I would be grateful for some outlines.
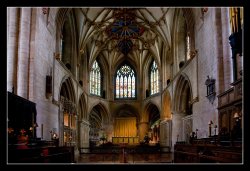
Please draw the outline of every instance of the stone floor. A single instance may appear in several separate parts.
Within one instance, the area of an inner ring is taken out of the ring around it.
[[[173,159],[173,157],[172,153],[163,153],[159,154],[81,154],[77,157],[74,159],[76,159],[76,163],[87,164],[94,164],[92,163],[99,164],[139,164],[141,163],[146,164],[167,163],[172,163]]]

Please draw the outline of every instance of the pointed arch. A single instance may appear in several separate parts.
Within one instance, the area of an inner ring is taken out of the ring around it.
[[[78,62],[78,55],[77,51],[78,47],[77,40],[78,34],[76,27],[76,22],[74,10],[70,8],[71,9],[59,9],[56,15],[56,25],[57,29],[56,38],[56,58],[61,60],[67,68],[73,75],[77,74],[75,69]]]
[[[146,132],[152,141],[153,143],[157,143],[160,139],[160,112],[159,107],[151,102],[148,102],[146,106],[145,105],[144,114],[145,122],[148,123],[148,130],[146,130]]]
[[[95,60],[92,65],[91,69],[90,70],[89,80],[90,80],[89,82],[89,86],[90,94],[97,95],[97,96],[101,96],[101,92],[102,86],[101,87],[102,81],[102,72],[100,67],[98,61]]]
[[[114,75],[114,87],[115,93],[114,91],[115,96],[115,99],[135,99],[137,94],[137,90],[136,92],[137,86],[137,75],[135,70],[129,62],[125,61],[119,65]]]
[[[92,112],[97,113],[99,114],[99,118],[102,119],[99,121],[103,121],[99,124],[104,123],[102,124],[107,124],[109,123],[111,118],[109,113],[108,112],[107,107],[106,109],[105,105],[100,102],[98,103],[97,103],[93,105],[92,106],[90,109],[89,116],[88,114],[88,119],[89,121],[92,113]]]
[[[192,91],[191,84],[189,79],[186,75],[182,73],[177,80],[175,91],[174,100],[173,105],[174,103],[173,109],[178,112],[187,114],[191,114],[192,113],[192,109],[191,100],[193,99],[192,96]]]
[[[138,111],[135,106],[128,104],[122,104],[114,110],[114,126],[113,124],[114,130],[114,137],[134,137],[138,136],[138,126],[140,118],[139,115]]]
[[[150,94],[152,95],[158,93],[159,93],[160,89],[160,85],[159,84],[160,80],[160,76],[158,75],[160,75],[158,66],[155,60],[154,60],[151,62],[149,75],[150,85]]]
[[[61,83],[60,88],[59,100],[61,95],[62,96],[63,96],[69,100],[76,104],[76,97],[74,88],[72,79],[68,76],[66,76],[62,79]]]
[[[160,119],[160,107],[152,102],[153,101],[150,101],[145,105],[144,110],[142,117],[142,120],[148,122],[146,121],[150,122],[150,118],[151,119],[158,117],[156,118]]]

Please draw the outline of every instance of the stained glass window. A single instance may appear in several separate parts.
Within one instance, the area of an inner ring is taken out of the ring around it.
[[[135,90],[135,80],[136,78],[134,70],[129,66],[125,64],[117,71],[115,80],[115,97],[118,98],[135,98],[136,91]]]
[[[151,66],[150,77],[150,81],[151,95],[159,92],[159,74],[158,67],[155,61],[154,60]]]
[[[94,61],[94,62],[91,69],[90,76],[90,93],[96,95],[101,96],[101,73],[100,68],[97,62],[98,61]]]

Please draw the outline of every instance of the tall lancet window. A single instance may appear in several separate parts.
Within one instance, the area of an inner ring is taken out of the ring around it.
[[[158,67],[155,61],[156,60],[154,60],[151,65],[150,76],[150,91],[151,89],[150,93],[151,95],[159,92],[159,74]]]
[[[187,34],[186,39],[186,59],[189,60],[190,59],[190,55],[191,51],[190,48],[190,36],[191,35]]]
[[[134,70],[129,66],[125,64],[126,65],[121,66],[116,73],[115,80],[115,98],[135,98],[136,94],[136,78]]]
[[[99,66],[96,60],[95,60],[92,66],[90,73],[90,94],[92,94],[96,95],[101,96],[101,71]]]

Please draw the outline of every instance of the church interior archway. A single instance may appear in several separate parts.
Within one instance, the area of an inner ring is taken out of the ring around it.
[[[134,144],[139,143],[138,134],[138,128],[139,118],[137,110],[132,106],[127,104],[126,104],[119,106],[115,113],[114,122],[114,126],[113,130],[114,130],[112,139],[113,143],[117,144],[118,143],[123,143]]]
[[[69,78],[67,78],[62,84],[60,94],[60,112],[59,117],[62,122],[59,123],[59,129],[62,130],[60,135],[59,136],[60,143],[65,145],[66,146],[72,146],[76,145],[77,138],[76,133],[76,129],[77,113],[75,99],[74,86],[73,88],[72,80]],[[55,131],[53,130],[53,132],[57,132]]]
[[[89,117],[88,117],[90,129],[89,132],[89,136],[90,146],[94,145],[98,145],[100,142],[100,138],[105,138],[107,141],[109,136],[108,133],[108,129],[107,125],[109,124],[109,119],[108,114],[105,108],[102,104],[98,104],[94,106],[90,112]]]
[[[193,126],[192,113],[192,91],[190,82],[187,76],[183,75],[181,75],[178,80],[176,86],[174,104],[174,109],[173,120],[176,124],[173,124],[173,134],[172,139],[178,141],[184,141],[188,142],[189,140],[190,135],[193,131],[192,124]]]
[[[148,130],[147,128],[145,136],[149,136],[150,140],[151,140],[150,143],[158,143],[160,140],[160,112],[155,104],[151,103],[147,104],[147,105],[145,109],[145,113],[147,117],[148,126]]]

